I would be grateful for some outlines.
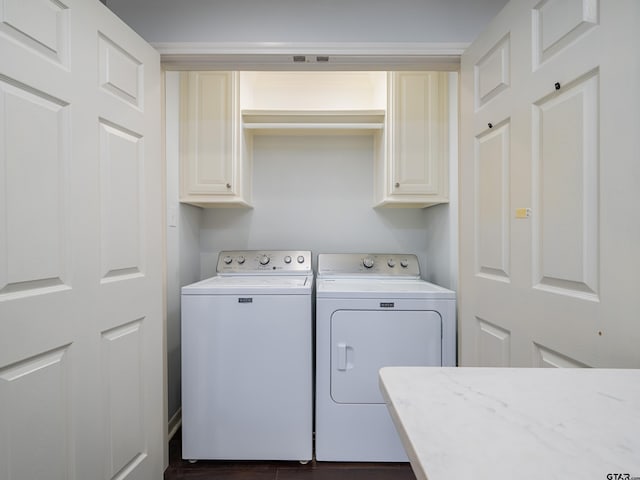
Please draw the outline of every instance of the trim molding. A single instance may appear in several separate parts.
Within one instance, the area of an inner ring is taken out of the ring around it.
[[[181,426],[182,415],[181,414],[181,406],[177,411],[171,418],[168,423],[168,441],[171,440]]]
[[[266,42],[239,43],[229,42],[205,43],[182,42],[151,43],[159,51],[165,70],[208,69],[287,70],[333,70],[398,69],[407,68],[455,71],[459,69],[460,57],[469,44],[466,43],[405,43],[399,42],[379,43],[373,42],[351,43],[300,43]],[[304,56],[304,61],[294,62],[292,56]],[[318,61],[318,56],[329,58],[324,61]]]

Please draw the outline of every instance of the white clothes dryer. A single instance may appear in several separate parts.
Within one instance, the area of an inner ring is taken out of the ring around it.
[[[380,254],[319,254],[318,259],[318,272],[316,288],[316,459],[320,461],[359,461],[392,462],[408,460],[379,389],[378,370],[385,366],[456,366],[456,301],[454,292],[420,279],[419,263],[416,255]]]
[[[182,288],[182,455],[184,459],[275,460],[297,460],[303,463],[312,459],[313,440],[312,301],[313,277],[310,251],[226,251],[219,254],[216,276]]]

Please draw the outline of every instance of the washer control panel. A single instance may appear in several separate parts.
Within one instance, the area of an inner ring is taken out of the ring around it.
[[[311,251],[273,250],[239,250],[237,251],[223,251],[219,253],[217,266],[216,270],[219,275],[232,274],[244,275],[275,274],[286,274],[291,275],[308,274],[312,272]]]
[[[416,255],[412,254],[318,254],[318,276],[339,276],[343,277],[354,276],[377,276],[411,278],[420,278],[420,272],[419,263]]]

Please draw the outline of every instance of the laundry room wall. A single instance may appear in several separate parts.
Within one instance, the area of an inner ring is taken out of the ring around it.
[[[203,212],[200,239],[202,277],[214,275],[218,251],[225,249],[298,249],[311,250],[314,255],[314,266],[317,253],[329,252],[409,252],[417,254],[423,268],[428,268],[426,255],[427,229],[424,209],[374,209],[373,178],[374,145],[372,135],[312,135],[308,136],[254,136],[253,163],[253,209],[210,209]]]
[[[449,203],[433,206],[425,210],[425,223],[427,227],[426,253],[428,268],[424,270],[423,275],[424,279],[457,291],[458,283],[458,139],[459,120],[457,115],[458,109],[458,84],[459,78],[456,73],[449,73],[449,193]]]
[[[256,135],[253,142],[253,209],[203,209],[200,236],[201,278],[214,275],[218,253],[226,249],[304,249],[313,251],[315,261],[318,253],[371,252],[409,252],[418,255],[424,279],[454,289],[457,285],[457,159],[458,101],[457,74],[451,73],[449,77],[449,105],[450,203],[424,209],[404,208],[374,208],[374,147],[372,134],[308,135]]]
[[[180,391],[181,378],[180,287],[200,280],[200,229],[202,209],[192,206],[179,203],[179,114],[179,74],[170,71],[165,78],[166,92],[165,107],[166,115],[165,133],[166,175],[166,200],[167,214],[166,237],[166,313],[167,317],[166,330],[168,402],[167,406],[171,430],[179,425],[181,400]]]

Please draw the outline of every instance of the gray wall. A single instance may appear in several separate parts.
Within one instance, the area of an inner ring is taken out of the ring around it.
[[[181,374],[180,347],[181,343],[180,328],[180,287],[194,282],[200,279],[200,252],[199,241],[202,210],[196,207],[179,204],[179,171],[179,147],[178,143],[179,127],[178,121],[179,101],[179,77],[177,73],[167,73],[166,78],[166,109],[167,113],[166,126],[166,205],[167,209],[166,252],[167,291],[166,296],[167,319],[166,330],[168,401],[168,415],[170,420],[179,411],[181,404],[180,388],[181,382]]]
[[[505,0],[250,0],[107,0],[107,6],[149,42],[416,42],[471,42],[506,3]]]
[[[373,137],[357,135],[315,136],[259,136],[254,138],[253,197],[255,208],[250,210],[230,209],[212,209],[204,211],[200,240],[202,277],[214,275],[218,251],[225,249],[297,249],[312,250],[315,259],[317,253],[338,252],[412,252],[418,255],[422,266],[426,267],[427,226],[425,220],[425,209],[373,209]]]

